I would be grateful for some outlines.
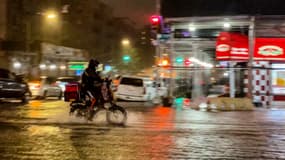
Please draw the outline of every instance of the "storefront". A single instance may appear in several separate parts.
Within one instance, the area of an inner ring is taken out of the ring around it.
[[[170,59],[169,65],[158,64],[158,70],[165,72],[167,69],[170,73],[175,73],[176,77],[172,76],[169,91],[170,95],[176,96],[176,90],[181,88],[191,92],[191,97],[209,96],[209,91],[218,90],[225,90],[225,86],[229,85],[230,91],[230,97],[243,96],[251,97],[253,102],[261,103],[265,106],[269,106],[273,104],[277,101],[285,101],[284,86],[284,82],[285,42],[285,35],[282,16],[229,16],[227,17],[200,17],[178,18],[166,18],[165,22],[169,24],[171,32],[166,34],[170,35],[168,39],[159,39],[158,52],[157,56],[162,59],[167,55]],[[213,83],[215,82],[224,82],[222,83]]]
[[[285,61],[284,46],[285,28],[284,21],[285,17],[284,13],[285,7],[280,0],[269,1],[263,0],[252,0],[248,1],[232,0],[217,0],[213,1],[207,0],[182,0],[178,2],[170,0],[161,1],[160,12],[163,19],[162,27],[157,36],[157,57],[163,58],[161,55],[168,55],[170,58],[168,68],[157,64],[157,71],[168,69],[171,72],[175,72],[176,76],[171,78],[169,90],[170,96],[175,96],[175,90],[181,86],[177,81],[190,82],[190,85],[182,85],[182,89],[190,87],[193,101],[193,93],[196,98],[203,96],[209,96],[208,91],[224,90],[224,86],[228,85],[230,89],[229,96],[233,97],[240,96],[246,96],[251,98],[253,102],[261,103],[265,106],[270,106],[276,102],[285,101],[284,86],[284,67]],[[169,37],[167,39],[159,37]]]
[[[285,102],[285,64],[283,63],[275,63],[273,64],[272,65],[272,79],[271,81],[272,85],[273,103],[278,104],[278,102]]]
[[[42,43],[41,46],[41,61],[39,65],[39,67],[41,75],[50,76],[76,76],[81,75],[82,72],[86,67],[88,59],[89,54],[85,51],[80,49],[78,49],[62,46],[60,46],[48,43]]]

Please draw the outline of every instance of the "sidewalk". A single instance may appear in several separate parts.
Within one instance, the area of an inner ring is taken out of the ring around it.
[[[262,111],[279,110],[285,110],[285,106],[281,105],[276,105],[260,107],[256,107],[253,105],[249,107],[244,106],[244,107],[226,106],[210,106],[205,103],[203,104],[198,105],[200,106],[195,105],[183,106],[171,106],[177,109],[191,109],[200,111],[219,112],[224,112],[241,111]]]

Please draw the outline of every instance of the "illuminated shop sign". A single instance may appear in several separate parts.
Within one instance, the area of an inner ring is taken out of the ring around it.
[[[216,59],[218,60],[229,61],[233,60],[242,61],[248,61],[249,59],[249,53],[248,36],[238,33],[225,32],[221,32],[218,38],[217,37],[216,48]],[[285,56],[284,52],[285,48],[285,38],[256,38],[255,41],[255,45],[253,58],[254,60],[277,61],[285,61]]]

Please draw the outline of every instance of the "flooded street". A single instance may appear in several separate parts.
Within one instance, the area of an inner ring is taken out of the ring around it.
[[[0,119],[1,134],[0,135],[0,159],[18,159],[23,160],[27,159],[50,160],[64,159],[69,160],[89,159],[108,160],[131,159],[135,160],[144,159],[174,160],[179,159],[285,159],[285,110],[272,110],[260,109],[250,112],[204,112],[192,110],[175,110],[174,108],[154,107],[150,104],[121,102],[120,105],[125,107],[128,111],[128,120],[126,126],[112,126],[107,124],[105,120],[105,113],[101,113],[91,122],[69,115],[69,108],[67,103],[59,101],[33,101],[29,104],[24,106],[10,103],[1,104]]]

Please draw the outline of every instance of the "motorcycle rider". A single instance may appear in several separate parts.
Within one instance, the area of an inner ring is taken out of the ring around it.
[[[99,74],[99,73],[96,68],[100,64],[99,61],[95,60],[96,59],[91,59],[89,62],[88,66],[85,70],[82,75],[82,91],[84,95],[85,98],[86,94],[91,100],[92,105],[90,106],[94,106],[95,104],[99,104],[100,101],[102,97],[101,94],[101,87],[103,80]]]

